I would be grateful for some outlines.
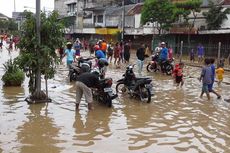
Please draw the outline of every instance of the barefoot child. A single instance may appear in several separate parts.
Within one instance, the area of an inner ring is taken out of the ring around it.
[[[204,61],[205,63],[205,65],[202,70],[201,75],[199,80],[201,81],[202,79],[202,85],[203,83],[202,87],[202,91],[200,97],[201,98],[202,98],[204,93],[206,93],[208,100],[210,100],[210,96],[209,92],[208,85],[212,83],[212,78],[211,80],[212,72],[210,65],[210,60],[206,58]]]
[[[212,72],[212,77],[211,75],[212,83],[208,85],[208,88],[210,93],[214,93],[217,97],[219,100],[221,97],[221,95],[216,92],[213,88],[213,86],[215,79],[215,66],[214,62],[215,64],[215,59],[213,58],[208,59],[210,60],[210,64],[212,65],[210,65]]]
[[[184,83],[183,76],[183,71],[184,63],[180,62],[181,63],[177,64],[173,72],[173,76],[178,87],[180,84],[182,87]]]
[[[217,70],[216,71],[218,81],[218,85],[220,85],[223,80],[224,69],[223,68],[219,66]]]

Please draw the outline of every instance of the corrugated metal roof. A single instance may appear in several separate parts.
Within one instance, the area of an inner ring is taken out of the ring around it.
[[[142,9],[143,7],[143,3],[138,3],[140,4],[137,4],[127,12],[127,15],[130,15],[141,14]]]
[[[123,9],[122,5],[121,7],[115,6],[117,7],[109,7],[105,9],[105,12],[106,16],[117,16],[122,15]],[[126,5],[125,8],[125,13],[127,16],[128,11],[136,5],[134,4],[135,5],[132,4],[130,5]]]

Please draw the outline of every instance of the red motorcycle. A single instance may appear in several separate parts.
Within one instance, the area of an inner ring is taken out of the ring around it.
[[[159,70],[160,70],[158,66],[159,53],[158,55],[158,53],[154,53],[156,54],[152,55],[152,59],[148,64],[146,68],[148,72],[155,72]]]
[[[160,71],[160,66],[158,62],[159,60],[159,56],[157,52],[156,54],[152,55],[152,59],[149,63],[146,68],[148,72],[153,72]],[[174,59],[172,58],[173,59],[169,59],[165,61],[162,63],[160,64],[164,64],[162,66],[162,72],[164,72],[168,75],[171,75],[173,70],[174,64]]]

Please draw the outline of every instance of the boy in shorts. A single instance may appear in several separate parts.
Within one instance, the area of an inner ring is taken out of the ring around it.
[[[212,83],[212,72],[210,64],[210,59],[207,59],[207,57],[204,61],[205,65],[202,70],[201,75],[199,79],[201,81],[202,79],[203,86],[202,84],[202,89],[201,93],[200,98],[202,98],[204,93],[206,93],[208,100],[210,100],[210,97],[208,85]]]

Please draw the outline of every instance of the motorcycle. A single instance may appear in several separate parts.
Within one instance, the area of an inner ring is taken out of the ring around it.
[[[72,63],[69,67],[69,76],[70,82],[75,81],[76,81],[77,77],[81,74],[85,72],[90,72],[90,71],[92,67],[92,58],[85,58],[81,57],[77,59],[76,58],[77,62],[76,63]]]
[[[134,65],[129,65],[126,69],[126,71],[124,75],[123,74],[123,78],[117,81],[118,84],[116,86],[116,92],[119,93],[123,94],[127,92],[132,97],[140,98],[140,100],[144,102],[145,101],[148,103],[152,102],[151,101],[151,96],[153,95],[153,91],[152,89],[153,87],[151,83],[152,81],[152,79],[148,77],[143,77],[137,78],[134,73],[133,70]]]
[[[158,62],[159,60],[159,54],[157,53],[153,55],[152,54],[152,59],[148,64],[146,68],[148,72],[153,72],[160,71],[161,68],[159,68],[160,66]],[[161,62],[162,66],[162,72],[164,72],[168,75],[171,75],[173,70],[174,64],[174,59],[172,58],[173,59],[169,59],[165,61],[162,64]]]
[[[152,59],[148,64],[146,68],[148,72],[155,72],[161,70],[158,68],[158,64],[159,54],[157,53],[152,55]]]
[[[113,92],[112,87],[113,82],[112,78],[104,78],[102,79],[103,74],[101,74],[101,70],[100,72],[98,67],[95,71],[95,69],[91,72],[96,71],[99,73],[99,84],[98,88],[94,89],[93,87],[92,91],[93,91],[92,93],[94,98],[98,101],[104,103],[109,107],[113,106],[112,105],[112,100],[116,98],[117,98],[118,95]]]

